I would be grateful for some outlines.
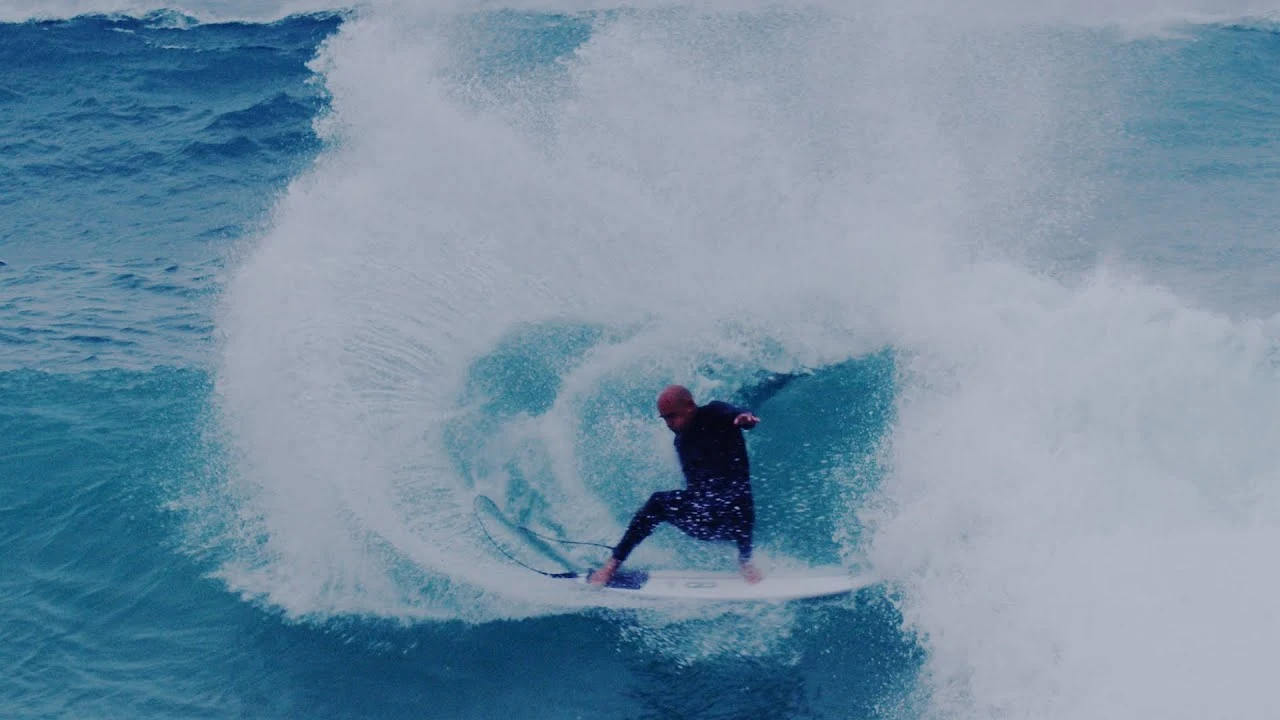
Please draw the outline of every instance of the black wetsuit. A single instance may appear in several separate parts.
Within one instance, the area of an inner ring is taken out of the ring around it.
[[[686,480],[686,489],[653,493],[645,504],[635,515],[612,557],[620,562],[662,522],[668,522],[692,537],[704,540],[727,540],[737,542],[740,560],[745,561],[751,559],[754,512],[746,448],[741,429],[733,424],[736,417],[745,411],[717,400],[700,407],[688,426],[674,438],[674,443]]]

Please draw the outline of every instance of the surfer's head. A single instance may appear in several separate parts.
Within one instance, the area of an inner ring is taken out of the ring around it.
[[[687,388],[677,385],[672,385],[663,390],[657,398],[657,405],[659,414],[670,430],[677,433],[682,432],[692,421],[698,409],[691,393]]]

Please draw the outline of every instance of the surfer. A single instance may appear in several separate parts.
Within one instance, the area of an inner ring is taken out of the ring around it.
[[[692,537],[703,540],[730,540],[737,543],[741,572],[749,584],[759,582],[763,577],[751,562],[754,510],[750,484],[748,459],[742,430],[754,427],[761,419],[747,411],[717,400],[698,407],[689,389],[674,384],[664,389],[657,399],[658,413],[675,436],[674,444],[686,482],[686,489],[655,492],[634,516],[608,562],[589,576],[589,582],[596,585],[606,585],[634,548],[662,522],[668,522]]]

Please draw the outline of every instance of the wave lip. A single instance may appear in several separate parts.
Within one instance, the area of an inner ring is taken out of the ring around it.
[[[906,619],[928,639],[934,707],[947,717],[1209,717],[1222,712],[1235,717],[1267,717],[1275,707],[1272,696],[1258,692],[1265,657],[1280,638],[1270,598],[1278,583],[1255,570],[1280,532],[1280,453],[1270,438],[1280,430],[1280,383],[1275,372],[1278,338],[1257,320],[1238,320],[1190,306],[1169,292],[1104,267],[1078,286],[1064,286],[1011,271],[975,275],[974,282],[1001,311],[991,315],[972,303],[947,310],[944,322],[957,333],[938,374],[925,371],[932,392],[916,393],[901,407],[883,505],[863,515],[874,531],[872,556],[881,572],[900,579]]]

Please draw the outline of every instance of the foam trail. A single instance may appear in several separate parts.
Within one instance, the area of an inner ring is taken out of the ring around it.
[[[248,528],[266,538],[260,559],[269,576],[238,580],[295,609],[412,605],[379,564],[365,561],[371,535],[433,574],[478,587],[511,587],[493,571],[469,521],[470,493],[505,494],[506,464],[461,477],[450,449],[450,431],[472,411],[460,405],[471,363],[494,349],[512,328],[556,320],[613,328],[616,337],[587,356],[581,370],[566,373],[553,411],[509,429],[502,453],[535,441],[543,491],[589,511],[553,520],[586,536],[609,537],[619,530],[591,493],[580,492],[577,419],[609,383],[647,394],[671,378],[688,378],[699,358],[723,358],[745,368],[785,369],[843,359],[881,346],[886,338],[875,311],[847,313],[876,294],[907,292],[901,276],[928,270],[927,234],[904,232],[884,251],[876,246],[878,228],[897,223],[851,191],[882,193],[864,173],[907,175],[892,164],[820,167],[823,182],[805,180],[829,156],[813,146],[806,120],[780,110],[796,74],[811,69],[819,51],[835,50],[839,39],[809,17],[752,20],[744,30],[754,32],[778,22],[823,44],[797,67],[757,74],[793,51],[791,43],[773,43],[754,58],[716,40],[742,21],[675,13],[600,22],[568,66],[546,64],[523,74],[469,77],[475,42],[503,37],[486,19],[371,15],[345,25],[320,62],[335,101],[326,129],[335,148],[280,204],[273,228],[230,284],[221,323],[227,338],[219,388],[240,461]],[[650,455],[661,430],[648,419],[633,454]],[[837,151],[845,118],[834,117],[821,139]],[[476,608],[471,592],[436,599],[448,608]],[[760,339],[779,349],[761,357]]]

